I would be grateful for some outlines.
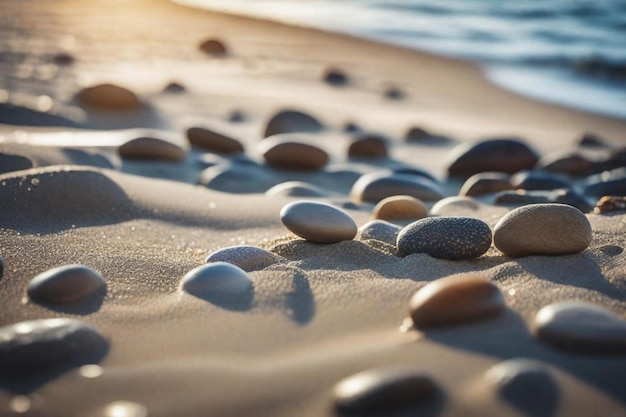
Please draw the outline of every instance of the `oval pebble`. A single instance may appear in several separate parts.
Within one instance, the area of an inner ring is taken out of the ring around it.
[[[521,140],[517,139],[487,139],[474,144],[460,144],[453,152],[452,157],[452,161],[448,167],[448,172],[450,176],[468,177],[481,172],[491,171],[509,173],[511,174],[523,170],[533,168],[539,159],[537,153]]]
[[[514,189],[514,187],[511,183],[509,174],[494,172],[484,172],[473,175],[466,180],[459,191],[459,196],[479,196],[496,192]]]
[[[612,170],[603,172],[599,174],[589,177],[585,182],[583,191],[585,194],[599,198],[603,196],[615,195],[616,196],[626,196],[626,168],[618,168]]]
[[[400,195],[407,195],[425,201],[435,201],[443,198],[443,192],[438,185],[427,179],[422,177],[404,174],[397,174],[386,172],[375,172],[363,175],[355,182],[350,193],[353,199],[358,202],[367,202],[376,203],[388,197]]]
[[[579,210],[571,206],[563,204],[533,204],[520,207],[509,212],[499,220],[494,229],[494,244],[505,256],[516,257],[534,255],[561,255],[577,253],[582,251],[588,247],[592,239],[592,228],[586,216]]]
[[[328,153],[319,147],[303,142],[291,139],[284,136],[281,135],[265,139],[259,146],[259,150],[268,165],[281,169],[294,170],[320,170],[328,163],[329,159]]]
[[[482,255],[490,248],[492,240],[492,233],[490,227],[484,222],[478,219],[467,217],[432,217],[418,220],[405,227],[398,236],[397,245],[398,252],[402,257],[416,253],[425,253],[436,258],[452,260],[469,260],[474,259]]]
[[[542,190],[565,189],[570,188],[572,185],[568,179],[560,175],[553,173],[541,171],[521,171],[512,176],[510,180],[512,185],[517,189],[530,190]]]
[[[49,270],[34,277],[29,283],[27,289],[27,293],[30,298],[35,301],[45,303],[61,304],[75,302],[88,297],[93,294],[106,285],[102,276],[96,271],[89,267],[82,265],[66,265]]]
[[[402,229],[401,227],[392,223],[382,220],[373,220],[359,227],[356,239],[361,240],[375,239],[389,244],[395,246],[398,234]]]
[[[223,262],[231,263],[247,272],[259,270],[263,269],[277,262],[277,257],[269,251],[258,247],[247,245],[238,245],[217,250],[208,255],[206,259],[206,263]]]
[[[377,135],[367,134],[361,134],[353,138],[348,147],[348,158],[362,158],[366,159],[371,158],[386,158],[388,155],[386,139]]]
[[[328,84],[334,86],[342,86],[348,84],[348,76],[341,70],[334,68],[330,68],[324,73],[323,80]]]
[[[81,105],[98,109],[112,111],[121,111],[136,110],[141,108],[142,104],[138,97],[131,91],[123,87],[111,84],[101,84],[85,88],[77,94],[77,100]]]
[[[280,178],[265,167],[261,165],[234,162],[220,163],[214,166],[209,167],[201,171],[197,183],[211,189],[229,193],[262,193],[280,182]]]
[[[461,196],[451,196],[440,200],[431,207],[431,215],[442,216],[458,215],[459,210],[463,212],[470,211],[475,211],[479,210],[480,206],[477,200],[471,197]]]
[[[312,184],[300,181],[289,181],[278,184],[266,191],[266,194],[270,196],[302,197],[325,197],[330,194],[322,188]]]
[[[428,210],[422,201],[414,197],[404,195],[388,197],[380,201],[375,207],[373,211],[373,216],[375,219],[386,220],[404,220],[408,219],[415,220],[423,218],[428,216]]]
[[[216,131],[205,127],[192,127],[186,130],[187,137],[192,146],[213,152],[223,154],[228,154],[244,152],[244,147],[239,141]]]
[[[328,204],[312,201],[298,201],[285,205],[280,212],[280,218],[285,227],[295,234],[310,242],[323,243],[333,243],[345,240],[352,240],[355,236],[357,232],[357,225],[350,215],[340,209]]]
[[[338,411],[351,413],[380,412],[390,411],[411,406],[417,406],[433,400],[437,396],[438,387],[430,376],[420,369],[393,367],[368,370],[355,374],[338,382],[334,387],[333,394],[335,406]]]
[[[202,298],[209,296],[220,295],[234,296],[244,294],[248,292],[252,289],[252,282],[248,274],[242,269],[228,262],[215,262],[195,268],[186,274],[182,280],[182,287],[184,291],[192,295]]]
[[[220,57],[224,56],[228,53],[226,46],[222,40],[216,39],[208,39],[200,43],[199,48],[202,52],[216,57]]]
[[[97,362],[102,359],[108,350],[109,342],[93,327],[86,323],[75,319],[61,318],[56,318],[21,322],[0,328],[0,376],[11,379],[16,378],[23,378],[43,373],[68,370],[70,368]]]
[[[506,308],[505,299],[500,289],[488,279],[478,274],[461,274],[438,279],[429,283],[414,294],[409,303],[409,310],[411,319],[415,328],[420,329],[447,326],[473,322],[490,318],[501,314]]]
[[[264,138],[284,133],[301,132],[317,132],[322,130],[323,128],[322,124],[312,116],[303,112],[294,110],[283,110],[271,117],[266,126],[263,136]]]
[[[574,352],[594,354],[609,354],[626,355],[626,322],[618,316],[599,306],[583,302],[570,301],[553,304],[543,307],[537,314],[534,321],[535,335],[541,340],[558,348]]]
[[[564,174],[572,176],[581,176],[590,174],[594,169],[594,162],[588,159],[579,153],[570,151],[558,152],[543,156],[537,163],[536,168],[544,171]]]
[[[179,162],[185,159],[186,155],[186,151],[179,146],[166,140],[152,137],[140,137],[131,140],[122,145],[118,148],[118,152],[122,158],[126,159],[159,161],[170,162]]]

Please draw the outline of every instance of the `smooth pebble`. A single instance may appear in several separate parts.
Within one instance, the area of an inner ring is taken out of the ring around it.
[[[482,172],[491,171],[509,173],[511,174],[523,170],[533,168],[539,159],[537,153],[521,140],[517,139],[487,139],[474,144],[461,144],[452,152],[452,161],[448,167],[448,172],[450,176],[467,177]]]
[[[362,175],[354,184],[350,194],[354,201],[361,202],[367,202],[376,203],[388,197],[400,195],[407,195],[425,201],[435,201],[443,198],[443,192],[439,185],[426,178],[407,174],[400,174],[383,171]]]
[[[280,212],[280,218],[285,227],[295,234],[310,242],[323,243],[333,243],[345,240],[352,240],[355,236],[357,232],[357,225],[350,215],[344,211],[331,205],[313,201],[298,201],[285,205]]]
[[[303,112],[295,110],[283,110],[271,117],[266,126],[263,137],[268,137],[283,133],[302,132],[317,132],[322,130],[323,128],[322,124],[312,116]]]
[[[258,247],[247,245],[238,245],[220,249],[209,254],[206,259],[206,263],[223,262],[231,263],[247,272],[260,270],[276,263],[278,259],[275,255],[268,251]]]
[[[591,176],[585,181],[584,185],[583,192],[588,195],[599,198],[603,196],[608,196],[612,195],[617,196],[626,196],[626,168],[617,168],[612,170],[603,172],[599,174]]]
[[[459,192],[459,196],[479,196],[506,190],[511,190],[515,188],[511,183],[509,174],[494,172],[481,172],[483,173],[474,174],[465,181]]]
[[[395,246],[399,232],[402,230],[402,227],[383,220],[373,220],[362,225],[358,230],[356,240],[362,240],[375,239],[389,244]]]
[[[278,184],[267,190],[266,194],[270,196],[302,197],[325,197],[330,194],[324,189],[312,184],[300,181],[290,181]]]
[[[329,161],[329,156],[326,151],[314,145],[293,139],[288,136],[279,135],[267,139],[260,143],[259,150],[267,164],[273,167],[288,170],[306,171],[319,170],[323,168]]]
[[[479,210],[480,206],[477,200],[471,197],[463,196],[451,196],[440,200],[432,206],[430,213],[431,215],[444,216],[456,215],[460,211],[464,212],[471,211],[475,211]]]
[[[29,169],[33,167],[33,161],[30,159],[24,156],[6,153],[0,151],[0,174],[17,171]]]
[[[140,137],[131,140],[120,146],[118,149],[120,156],[125,159],[158,161],[171,162],[180,162],[186,158],[186,151],[179,146],[163,139],[152,137]]]
[[[184,291],[195,296],[202,298],[209,296],[218,296],[220,295],[233,296],[245,294],[252,289],[252,282],[248,274],[242,269],[228,262],[212,262],[189,271],[183,278],[181,283]]]
[[[600,214],[615,211],[626,211],[626,196],[604,196],[597,202],[595,207],[593,211],[596,214]]]
[[[112,84],[101,84],[85,88],[77,94],[77,100],[83,106],[89,107],[102,110],[115,111],[120,111],[137,110],[141,108],[142,104],[138,97],[131,91],[123,87]]]
[[[380,136],[371,134],[359,134],[353,138],[348,147],[347,153],[349,158],[358,158],[365,159],[386,158],[388,155],[386,139]]]
[[[208,39],[200,43],[199,48],[201,51],[212,56],[217,57],[221,57],[225,56],[228,52],[226,46],[222,40],[216,39]]]
[[[543,156],[537,163],[536,168],[544,171],[564,174],[572,176],[581,176],[588,175],[593,171],[595,166],[594,162],[590,160],[580,153],[572,151],[567,151],[563,152],[557,152]]]
[[[543,171],[533,170],[535,171],[521,171],[513,175],[510,180],[512,185],[517,189],[530,190],[542,190],[565,189],[569,188],[573,185],[567,178],[557,174]]]
[[[330,68],[324,73],[323,80],[328,84],[334,86],[343,86],[349,83],[348,77],[342,70],[334,68]]]
[[[388,197],[382,200],[374,207],[373,216],[375,219],[388,220],[405,220],[409,219],[414,220],[420,219],[428,216],[428,210],[422,201],[411,196],[400,195],[396,196]]]
[[[60,304],[76,302],[91,296],[106,285],[104,280],[100,273],[89,267],[82,265],[66,265],[49,270],[34,277],[29,283],[27,289],[27,293],[30,298],[35,301],[45,303]]]
[[[206,168],[199,174],[198,183],[208,188],[229,193],[262,193],[280,182],[281,178],[271,172],[265,167],[261,165],[233,162],[222,163]]]
[[[192,146],[213,152],[223,154],[228,154],[244,152],[244,148],[240,141],[233,138],[206,127],[192,127],[186,130],[187,137]]]

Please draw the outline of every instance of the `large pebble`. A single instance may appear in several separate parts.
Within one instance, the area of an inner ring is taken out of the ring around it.
[[[34,277],[29,283],[27,289],[28,296],[33,300],[38,302],[58,304],[75,302],[88,297],[93,294],[106,285],[102,276],[96,271],[84,265],[66,265],[49,270]]]
[[[454,151],[451,164],[448,167],[448,172],[450,176],[468,177],[481,172],[491,171],[509,173],[514,173],[521,170],[530,169],[537,163],[538,159],[537,153],[521,140],[515,139],[491,139],[472,144],[465,144],[459,145]]]
[[[186,130],[187,137],[192,146],[213,152],[223,154],[228,154],[244,152],[244,147],[239,141],[216,131],[205,127],[192,127]]]
[[[228,262],[248,272],[263,269],[277,262],[277,257],[269,251],[258,247],[247,245],[238,245],[217,250],[208,255],[206,259],[206,263],[223,262]]]
[[[362,158],[366,159],[371,158],[386,158],[388,155],[386,139],[380,136],[369,134],[360,134],[353,138],[348,148],[348,157],[353,158]]]
[[[328,204],[311,201],[298,201],[285,205],[280,212],[280,219],[287,229],[308,241],[320,243],[332,243],[347,240],[352,240],[355,236],[357,232],[357,226],[354,220],[344,211]]]
[[[594,207],[581,195],[577,192],[571,189],[558,189],[556,190],[534,190],[528,191],[524,190],[506,191],[499,192],[494,199],[494,204],[499,205],[509,205],[514,206],[543,203],[557,203],[570,205],[585,213],[590,212]]]
[[[601,307],[588,303],[572,301],[553,304],[544,307],[537,313],[534,323],[535,333],[539,339],[561,349],[576,352],[598,354],[611,354],[626,355],[626,321]]]
[[[535,168],[545,171],[564,174],[572,176],[579,176],[591,174],[594,168],[594,163],[583,155],[579,153],[570,151],[558,152],[546,155],[539,160]]]
[[[414,328],[421,329],[454,325],[482,320],[498,315],[504,311],[506,306],[503,294],[498,287],[486,278],[477,274],[462,274],[439,279],[431,282],[416,292],[411,299],[409,305],[410,314]]]
[[[297,110],[283,110],[271,117],[266,126],[263,137],[267,137],[283,133],[302,132],[317,132],[323,129],[322,124],[316,119],[310,115]]]
[[[252,288],[252,282],[248,274],[242,269],[228,262],[214,262],[209,264],[195,268],[186,274],[182,280],[182,287],[184,291],[195,296],[202,298],[209,296],[217,296],[221,295],[232,296],[242,295],[248,293]]]
[[[137,110],[141,108],[142,104],[138,97],[131,91],[123,87],[111,84],[102,84],[90,87],[81,90],[77,95],[77,100],[83,106],[104,110],[115,111],[120,111]]]
[[[586,216],[579,210],[571,206],[562,204],[534,204],[520,207],[509,212],[499,220],[494,229],[494,244],[504,255],[514,257],[533,255],[561,255],[577,253],[587,248],[592,239],[592,228]]]
[[[420,369],[395,367],[368,370],[355,374],[338,382],[333,389],[334,402],[338,411],[347,413],[382,412],[387,412],[412,406],[417,406],[433,400],[437,396],[438,387],[430,376]]]
[[[436,258],[452,260],[469,260],[474,259],[482,255],[490,248],[492,240],[492,233],[490,227],[484,222],[478,219],[466,217],[430,217],[413,222],[402,230],[398,236],[397,245],[398,252],[402,257],[416,253],[425,253]]]
[[[163,139],[152,137],[141,137],[130,140],[118,148],[119,155],[124,159],[145,160],[171,162],[179,162],[185,159],[186,155],[186,151],[179,146]]]
[[[618,168],[613,170],[604,172],[590,177],[585,181],[584,188],[584,193],[598,198],[604,196],[612,195],[615,196],[626,196],[626,168]]]
[[[384,171],[362,175],[354,184],[351,191],[351,196],[355,201],[376,203],[388,197],[400,195],[407,195],[425,201],[435,201],[443,198],[443,192],[439,186],[426,178],[412,175],[392,173]]]
[[[0,328],[0,375],[4,378],[23,378],[43,373],[58,371],[64,371],[71,367],[98,362],[108,350],[109,342],[92,326],[79,320],[64,318],[56,318],[21,322]]]
[[[484,172],[473,175],[466,180],[459,191],[459,196],[479,196],[506,190],[514,189],[514,187],[511,183],[510,174],[491,172]]]
[[[359,240],[375,239],[389,244],[394,246],[396,245],[397,237],[402,228],[399,226],[383,220],[373,220],[359,227],[356,239]]]
[[[329,159],[328,153],[319,147],[300,141],[294,140],[287,136],[280,135],[264,140],[259,146],[259,150],[268,165],[281,169],[294,170],[320,170],[328,163]]]
[[[568,179],[560,175],[553,173],[542,171],[521,171],[511,177],[511,183],[516,189],[531,190],[542,190],[565,189],[570,188],[572,185]]]
[[[302,197],[324,197],[330,194],[324,189],[312,184],[300,181],[289,181],[278,184],[266,191],[266,194],[270,196]]]
[[[420,177],[428,179],[434,183],[439,184],[439,180],[436,178],[429,172],[425,170],[414,167],[400,167],[392,170],[393,173],[396,174],[406,175]]]
[[[388,220],[404,220],[408,219],[415,220],[423,218],[428,216],[428,210],[422,201],[416,198],[409,196],[401,195],[399,196],[394,196],[383,199],[376,205],[373,211],[373,216],[375,219]]]

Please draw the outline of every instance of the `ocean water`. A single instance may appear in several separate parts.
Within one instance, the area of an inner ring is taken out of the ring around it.
[[[387,0],[175,0],[180,2],[206,8],[256,16],[301,25],[336,31],[473,61],[480,64],[491,81],[503,87],[524,95],[598,113],[626,118],[626,0]]]

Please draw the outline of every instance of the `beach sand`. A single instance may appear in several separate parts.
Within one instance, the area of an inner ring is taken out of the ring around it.
[[[520,137],[543,155],[560,150],[574,150],[583,133],[592,132],[612,146],[626,145],[626,122],[519,97],[490,84],[473,64],[310,29],[191,9],[158,0],[81,1],[7,0],[0,2],[0,152],[20,156],[28,169],[2,168],[0,179],[0,252],[5,264],[0,284],[1,326],[28,320],[67,317],[90,323],[111,342],[96,378],[78,367],[49,379],[16,384],[10,379],[0,381],[0,415],[72,416],[336,416],[332,391],[336,382],[360,371],[386,366],[417,367],[429,374],[441,391],[437,399],[420,408],[396,415],[487,416],[529,416],[501,398],[485,375],[490,367],[508,359],[527,358],[542,362],[557,381],[556,406],[535,416],[626,416],[626,356],[570,353],[544,344],[532,333],[536,311],[555,302],[576,300],[594,303],[626,319],[626,213],[586,214],[594,232],[590,246],[579,254],[507,258],[493,246],[478,260],[451,261],[420,254],[398,257],[393,246],[375,241],[348,240],[328,245],[303,241],[284,227],[279,214],[283,206],[300,198],[263,194],[272,185],[291,180],[308,181],[329,193],[317,200],[343,207],[360,227],[372,219],[373,204],[354,202],[349,195],[354,176],[383,169],[420,167],[442,180],[445,196],[456,195],[463,181],[445,178],[453,147],[489,137]],[[508,308],[492,320],[425,331],[400,331],[412,294],[430,281],[464,272],[481,272],[502,290]],[[217,249],[245,244],[261,247],[281,257],[280,262],[249,273],[253,286],[252,297],[241,304],[196,298],[181,289],[181,278]],[[321,121],[324,130],[300,136],[330,153],[330,163],[321,171],[289,171],[265,167],[259,148],[268,118],[283,108],[304,111]],[[78,304],[44,305],[26,297],[28,281],[41,272],[67,264],[84,264],[102,273],[107,293]],[[121,85],[137,93],[143,104],[138,110],[101,112],[80,105],[75,96],[82,88],[102,83]],[[122,159],[116,149],[131,139],[143,136],[162,137],[186,151],[185,160],[174,162]],[[190,126],[207,126],[241,141],[247,155],[222,156],[190,148],[184,132]],[[348,122],[387,138],[389,158],[356,161],[347,157],[348,136],[342,129]],[[444,214],[480,218],[492,228],[511,209],[481,201],[476,208],[450,206]],[[230,163],[234,172],[248,172],[244,180],[231,175],[212,189],[196,184],[203,169]],[[225,56],[211,56],[199,50],[201,41],[220,38],[228,48]],[[412,126],[432,132],[439,139],[414,144],[403,138]],[[344,85],[325,84],[323,77],[329,67],[341,70],[348,78]],[[116,415],[106,405],[125,400],[145,406]],[[162,91],[172,81],[184,86],[182,93]],[[402,92],[401,98],[384,96],[390,87]],[[588,151],[601,158],[607,149]]]

